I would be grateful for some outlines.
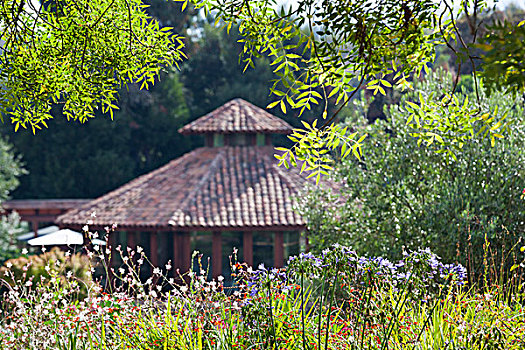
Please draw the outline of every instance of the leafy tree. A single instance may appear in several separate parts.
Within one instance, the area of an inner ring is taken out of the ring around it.
[[[0,114],[8,114],[16,132],[20,126],[34,131],[47,126],[48,120],[52,118],[52,105],[59,104],[62,108],[62,115],[68,119],[84,122],[95,116],[97,108],[113,117],[119,89],[130,83],[138,83],[141,88],[146,88],[154,83],[155,79],[164,68],[176,65],[184,56],[182,50],[184,46],[182,39],[169,28],[160,26],[158,22],[146,13],[141,0],[53,0],[47,1],[5,0],[0,5],[0,21],[2,50],[0,54]]]
[[[251,0],[247,1],[225,0],[191,0],[196,6],[214,14],[215,18],[229,29],[238,26],[244,48],[244,65],[251,65],[255,57],[268,56],[278,77],[271,90],[276,100],[268,107],[280,107],[284,113],[290,107],[303,112],[333,96],[337,97],[336,103],[346,104],[364,87],[375,94],[385,94],[387,89],[393,86],[409,89],[413,88],[414,81],[424,73],[429,74],[431,65],[434,61],[436,47],[446,44],[458,57],[460,64],[470,64],[474,73],[474,89],[478,92],[478,82],[476,58],[471,49],[475,41],[467,42],[457,27],[458,19],[466,16],[470,27],[477,28],[481,20],[478,14],[489,8],[484,1],[462,1],[458,8],[450,0],[384,1],[377,3],[366,0],[337,1],[317,0],[299,0],[288,9],[277,7],[274,0]],[[406,116],[417,121],[410,133],[424,141],[437,142],[448,156],[453,157],[473,135],[473,131],[485,125],[491,133],[501,134],[507,126],[506,122],[492,118],[483,118],[479,112],[482,104],[479,93],[465,105],[460,105],[455,95],[457,80],[429,97],[414,100]],[[279,164],[296,164],[298,160],[307,160],[307,168],[319,179],[321,174],[327,174],[331,160],[327,151],[339,148],[344,158],[351,153],[359,157],[364,136],[352,133],[332,123],[339,113],[339,109],[329,115],[326,104],[321,121],[306,125],[303,130],[296,130],[290,139],[295,143],[290,149],[284,149]],[[304,47],[305,55],[299,55],[294,51]],[[457,46],[450,45],[451,41],[457,42]]]
[[[455,261],[457,249],[464,259],[464,250],[472,249],[472,263],[478,263],[483,257],[483,247],[485,236],[492,242],[504,242],[508,248],[516,243],[517,237],[525,238],[524,224],[525,208],[519,197],[525,180],[525,150],[522,143],[525,137],[524,105],[521,98],[512,93],[495,93],[490,96],[483,96],[483,112],[490,111],[500,119],[504,116],[513,121],[513,127],[506,138],[492,146],[489,139],[475,140],[464,145],[461,156],[448,161],[435,152],[434,145],[427,147],[420,146],[418,139],[410,135],[410,128],[406,123],[406,111],[402,106],[418,94],[414,92],[404,95],[400,104],[391,105],[386,111],[387,120],[379,120],[371,125],[358,121],[355,116],[347,121],[350,125],[362,125],[360,131],[369,133],[370,137],[365,142],[364,155],[361,161],[353,160],[344,161],[338,169],[337,176],[342,183],[341,198],[327,192],[314,191],[302,198],[301,213],[308,218],[312,246],[319,250],[335,242],[350,244],[361,253],[394,257],[399,257],[403,248],[429,247],[448,262]],[[423,82],[416,84],[416,89],[425,95],[442,89],[443,85],[450,83],[451,79],[442,73],[435,73]],[[474,92],[462,88],[458,96],[462,104],[468,97],[473,98]],[[356,105],[356,111],[363,110],[364,105]],[[498,249],[501,245],[492,244],[491,249]],[[515,237],[506,236],[507,229]]]

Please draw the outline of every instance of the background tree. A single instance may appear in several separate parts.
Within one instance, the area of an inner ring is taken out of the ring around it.
[[[424,0],[405,2],[387,0],[372,4],[367,0],[353,0],[348,2],[317,0],[300,0],[288,8],[278,8],[273,0],[235,1],[191,0],[198,7],[212,12],[216,19],[230,29],[238,25],[244,48],[244,63],[249,66],[255,57],[268,56],[275,67],[278,83],[271,88],[276,100],[267,107],[293,108],[302,112],[332,96],[344,105],[364,86],[375,94],[385,94],[386,89],[395,86],[411,89],[414,81],[424,72],[428,74],[435,57],[435,48],[445,43],[459,60],[459,65],[470,64],[474,75],[474,88],[478,93],[478,66],[472,49],[481,20],[479,14],[489,8],[484,1],[463,1],[458,8],[448,0]],[[472,136],[474,130],[483,126],[489,131],[485,136],[501,135],[509,125],[504,121],[479,114],[482,102],[477,92],[475,99],[462,106],[454,95],[457,80],[434,95],[412,101],[406,117],[415,120],[410,131],[422,141],[439,144],[448,156],[453,157]],[[296,164],[297,158],[307,161],[307,169],[319,178],[321,174],[326,174],[331,160],[325,151],[340,148],[343,158],[352,153],[358,158],[364,137],[337,127],[333,122],[339,110],[329,115],[326,103],[325,109],[317,122],[295,132],[290,138],[294,143],[290,149],[281,149],[280,165]],[[458,20],[463,16],[468,19],[469,26],[473,28],[473,41],[467,42],[458,28]],[[308,55],[298,55],[293,51],[303,46]],[[451,46],[450,41],[457,42],[458,47]],[[385,78],[393,74],[392,82]]]
[[[191,148],[192,140],[179,135],[177,130],[188,121],[189,115],[183,94],[183,90],[176,73],[163,74],[161,81],[148,91],[140,90],[136,85],[132,85],[121,93],[120,110],[116,113],[112,122],[102,118],[95,118],[82,125],[68,123],[60,114],[60,108],[55,111],[57,117],[49,121],[50,128],[39,132],[36,136],[28,133],[12,133],[6,126],[3,131],[23,155],[30,175],[21,178],[21,186],[12,194],[17,198],[91,198],[99,196],[140,175],[157,167],[186,152]]]

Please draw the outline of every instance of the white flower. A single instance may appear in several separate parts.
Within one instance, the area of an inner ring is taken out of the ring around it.
[[[171,270],[172,266],[170,262],[168,262],[165,267],[166,267],[167,270]]]
[[[72,275],[73,275],[71,271],[68,271],[66,275],[66,276],[68,279],[72,277]]]
[[[91,214],[91,217],[94,218],[96,217],[96,213],[94,210]]]
[[[66,257],[68,257],[72,254],[71,253],[70,251],[66,251],[65,254]]]
[[[224,278],[222,275],[219,275],[217,278],[218,281],[221,282],[225,279]]]
[[[28,254],[28,250],[25,248],[23,248],[21,252],[21,253],[25,255],[26,254]]]
[[[139,253],[140,254],[143,250],[144,249],[140,246],[137,246],[137,253]]]
[[[11,268],[13,266],[11,262],[7,262],[6,265],[7,268]]]
[[[84,225],[82,229],[82,230],[86,232],[90,230],[89,229],[88,225]]]
[[[49,273],[50,269],[50,266],[48,265],[45,266],[45,271]]]
[[[120,274],[124,274],[125,270],[123,268],[119,268],[118,270]]]
[[[157,267],[155,267],[153,271],[153,274],[158,275],[162,274],[161,273],[161,270]]]
[[[30,280],[26,282],[25,285],[27,287],[31,287],[32,285],[32,280],[31,282]]]
[[[180,286],[180,290],[182,293],[186,293],[188,291],[188,287],[186,286],[182,286],[181,288]]]

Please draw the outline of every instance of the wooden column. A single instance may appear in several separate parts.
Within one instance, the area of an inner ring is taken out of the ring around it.
[[[158,255],[158,233],[156,232],[151,232],[150,235],[150,261],[154,267],[158,267],[159,263]]]
[[[282,231],[278,231],[274,233],[274,267],[279,268],[284,266],[284,236]]]
[[[127,251],[127,247],[128,247],[129,247],[133,250],[137,249],[136,248],[137,243],[137,236],[136,238],[137,232],[133,231],[128,231],[129,232],[126,232],[127,241],[127,245],[128,246],[123,248],[125,249],[122,250]]]
[[[178,233],[174,232],[172,233],[173,255],[172,259],[173,263],[173,269],[174,277],[178,277],[177,269],[180,269],[181,274],[182,272],[182,268],[180,252],[180,236]]]
[[[34,233],[34,237],[37,237],[38,235],[39,222],[36,220],[31,220],[31,226]]]
[[[222,237],[221,232],[213,232],[212,235],[212,274],[213,278],[215,278],[222,274]]]
[[[179,250],[181,259],[180,262],[181,273],[185,273],[186,272],[190,269],[191,263],[191,233],[189,232],[182,232],[180,235],[180,246]]]
[[[111,291],[114,286],[115,277],[113,272],[117,265],[116,263],[117,259],[117,253],[119,257],[121,255],[115,250],[118,245],[118,232],[112,231],[107,233],[106,240],[108,246],[106,248],[110,251],[110,255],[108,263],[108,267],[105,286],[105,292]],[[102,249],[107,250],[102,247]]]
[[[254,265],[253,264],[253,233],[250,231],[244,231],[243,234],[243,256],[244,262],[245,262],[250,266]]]

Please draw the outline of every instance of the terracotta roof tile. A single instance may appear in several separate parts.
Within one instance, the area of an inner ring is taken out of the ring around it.
[[[231,101],[200,118],[181,128],[179,132],[183,134],[220,133],[288,133],[293,129],[290,125],[281,119],[254,105],[244,100],[238,98]]]
[[[199,148],[183,156],[152,172],[142,176],[109,193],[59,217],[56,222],[61,225],[84,225],[90,218],[95,226],[109,226],[114,223],[125,227],[202,228],[207,229],[233,227],[270,227],[303,226],[306,222],[292,210],[293,198],[307,182],[305,176],[299,175],[298,169],[285,169],[277,166],[272,147],[257,147],[241,147]],[[91,218],[91,212],[96,212],[96,218]]]

